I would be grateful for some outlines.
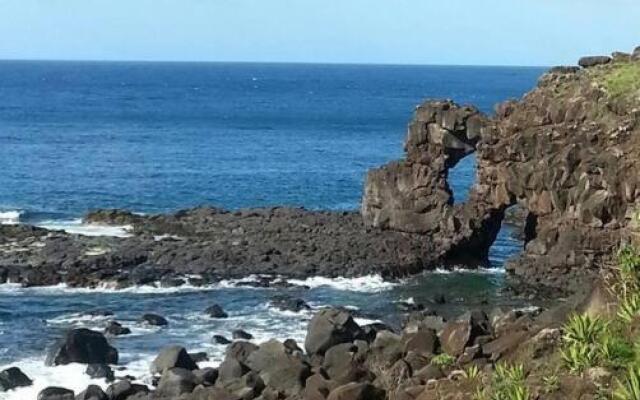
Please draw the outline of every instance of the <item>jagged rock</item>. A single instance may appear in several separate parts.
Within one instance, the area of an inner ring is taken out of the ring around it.
[[[305,385],[304,396],[303,395],[304,400],[325,400],[331,391],[335,389],[340,385],[326,378],[320,374],[316,373],[308,378]]]
[[[477,311],[475,312],[467,313],[455,321],[449,322],[445,325],[440,335],[440,341],[445,352],[450,355],[457,357],[463,354],[467,346],[473,344],[474,339],[480,336],[490,334],[490,323],[486,314],[482,312]]]
[[[198,385],[211,386],[215,384],[217,380],[219,375],[219,371],[214,368],[202,368],[204,369],[194,370],[192,372],[196,378],[196,382]]]
[[[173,368],[182,368],[190,371],[198,368],[197,364],[190,357],[185,348],[176,345],[163,348],[160,353],[151,364],[151,373],[162,373],[167,370]]]
[[[381,323],[370,323],[372,324],[363,325],[361,328],[361,334],[358,336],[369,343],[373,342],[380,331],[387,331],[394,332],[391,328],[385,324]]]
[[[215,384],[229,393],[237,396],[243,399],[253,399],[261,394],[265,387],[264,383],[258,374],[250,370],[249,372],[238,378],[230,380],[220,380]]]
[[[439,344],[438,336],[435,330],[431,329],[424,329],[413,333],[409,333],[403,336],[404,348],[404,352],[407,353],[411,351],[423,355],[436,354]]]
[[[232,335],[233,339],[240,340],[249,340],[253,339],[253,335],[241,329],[237,329],[232,332]]]
[[[30,378],[25,375],[19,368],[15,367],[11,367],[0,372],[0,392],[4,392],[10,390],[20,387],[24,387],[31,386],[33,382]]]
[[[63,388],[59,387],[48,387],[40,391],[38,395],[37,400],[74,400],[74,392],[68,389]]]
[[[142,322],[148,325],[155,326],[166,326],[169,324],[168,323],[167,319],[159,315],[155,314],[144,314],[141,318]]]
[[[351,343],[344,343],[332,347],[325,352],[323,363],[323,368],[331,381],[339,385],[355,381],[359,381],[368,375],[368,373],[363,366],[364,356],[359,351],[358,347]]]
[[[118,360],[118,353],[116,349],[110,346],[108,342],[102,333],[89,330],[81,327],[81,329],[74,329],[68,332],[63,339],[54,345],[47,355],[46,364],[51,366],[54,365],[65,365],[71,363],[94,364],[117,364]]]
[[[119,323],[115,321],[111,321],[107,326],[105,329],[105,334],[116,336],[125,335],[127,335],[131,333],[130,329],[126,327],[124,327]]]
[[[94,385],[89,385],[86,390],[85,390],[75,397],[75,400],[109,400],[105,392],[98,386]]]
[[[369,383],[350,383],[345,385],[344,385],[337,388],[332,391],[327,398],[327,400],[385,400],[385,392]]]
[[[191,359],[196,363],[209,361],[209,357],[207,353],[205,352],[199,352],[195,353],[188,353]]]
[[[132,397],[136,396],[145,395],[149,393],[149,389],[146,385],[134,384],[127,380],[121,380],[109,386],[105,392],[109,400],[131,400]]]
[[[218,382],[227,382],[235,380],[240,378],[248,372],[249,368],[244,365],[237,360],[232,358],[225,358],[218,368]]]
[[[232,343],[232,342],[223,336],[221,335],[214,335],[212,339],[214,343],[219,344],[226,345]]]
[[[311,374],[310,366],[300,358],[291,354],[285,346],[280,342],[276,340],[271,340],[260,345],[258,349],[250,354],[246,361],[246,365],[252,370],[257,373],[265,384],[283,393],[287,396],[294,395],[300,393],[304,387],[305,381]]]
[[[93,379],[104,379],[108,382],[112,382],[115,378],[113,370],[107,365],[103,364],[89,364],[84,372]]]
[[[195,388],[192,394],[184,400],[243,400],[238,396],[229,392],[223,388],[217,387],[209,387],[199,386]]]
[[[248,358],[251,354],[259,349],[259,347],[252,343],[244,341],[237,341],[229,345],[226,350],[225,359],[233,359],[238,361],[243,364],[246,364]]]
[[[228,314],[222,309],[222,307],[217,304],[214,304],[206,309],[205,312],[209,317],[214,318],[228,318]]]
[[[403,356],[404,352],[403,347],[404,347],[401,336],[391,332],[386,331],[382,331],[377,334],[375,341],[371,345],[369,361],[371,363],[379,364],[384,367],[387,367],[392,365]]]
[[[163,397],[170,398],[176,398],[186,393],[191,393],[197,385],[197,377],[189,370],[181,368],[171,368],[164,371],[161,377],[154,395],[161,398]]]
[[[354,321],[350,314],[341,310],[333,309],[326,309],[318,312],[311,320],[307,328],[307,335],[305,341],[305,349],[309,355],[322,354],[331,347],[338,344],[353,342],[361,332],[360,328]]]
[[[612,58],[608,56],[586,56],[579,59],[578,65],[584,68],[594,67],[594,66],[607,64],[611,62]]]
[[[277,296],[271,299],[271,305],[283,311],[288,311],[299,312],[303,310],[309,310],[310,306],[303,300],[298,298],[293,298],[289,296]]]

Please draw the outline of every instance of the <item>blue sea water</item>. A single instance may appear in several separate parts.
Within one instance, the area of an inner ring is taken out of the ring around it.
[[[0,215],[13,217],[19,210],[21,222],[48,223],[74,221],[89,209],[113,207],[143,212],[165,212],[206,203],[231,208],[286,204],[318,209],[358,209],[366,170],[401,157],[406,126],[416,105],[428,98],[451,98],[460,103],[472,103],[488,114],[498,102],[524,94],[545,70],[538,68],[415,66],[151,63],[0,62]],[[35,398],[34,390],[53,383],[78,389],[89,382],[79,366],[43,368],[44,349],[66,329],[77,325],[101,330],[106,318],[82,315],[89,309],[107,308],[134,330],[134,335],[114,340],[130,373],[148,381],[147,363],[162,345],[178,342],[193,350],[206,350],[215,362],[225,348],[211,343],[211,335],[242,327],[254,333],[257,341],[271,337],[302,339],[309,313],[283,313],[268,306],[268,299],[282,290],[223,287],[169,291],[142,287],[128,292],[70,290],[63,288],[25,289],[0,284],[0,367],[16,364],[37,380],[35,388],[0,395],[0,400]],[[312,280],[310,291],[298,288],[284,290],[318,307],[332,304],[354,306],[373,319],[392,315],[397,301],[410,299],[427,304],[437,294],[446,293],[449,300],[443,311],[450,312],[478,304],[511,304],[514,300],[500,294],[503,277],[500,273],[430,273],[393,285],[369,276],[358,281]],[[475,174],[473,156],[462,160],[449,177],[457,200],[462,202]],[[492,262],[497,267],[520,247],[506,225],[492,250]],[[169,317],[170,327],[152,330],[135,322],[141,313],[153,311]],[[208,320],[201,311],[215,301],[229,311],[232,318],[225,321]]]

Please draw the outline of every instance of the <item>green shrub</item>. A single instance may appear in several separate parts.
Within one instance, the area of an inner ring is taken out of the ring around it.
[[[492,384],[492,393],[491,400],[527,400],[531,397],[529,391],[525,384],[526,374],[523,365],[521,364],[509,366],[505,364],[497,364],[494,372]]]
[[[598,342],[602,334],[606,332],[608,323],[598,317],[591,317],[586,314],[582,315],[575,315],[571,317],[563,329],[564,330],[563,341],[568,344],[579,343],[592,345]]]
[[[479,367],[476,365],[472,365],[464,369],[464,377],[469,380],[477,380],[479,377],[481,373]]]
[[[554,374],[542,377],[542,380],[544,392],[548,394],[553,393],[559,390],[560,386],[558,375]]]
[[[624,338],[613,334],[605,334],[600,344],[597,348],[599,357],[604,365],[616,368],[623,367],[634,361],[636,354],[634,346],[630,345]]]
[[[455,362],[455,358],[452,356],[448,354],[444,353],[437,355],[432,358],[431,361],[432,364],[438,367],[443,368],[452,366]]]
[[[562,349],[560,350],[562,359],[564,364],[571,373],[578,374],[591,367],[596,365],[598,358],[598,352],[595,347],[591,344],[580,342],[571,342]]]
[[[640,366],[631,366],[628,370],[626,376],[621,380],[617,380],[616,388],[612,395],[615,400],[640,400]]]
[[[631,293],[624,298],[621,302],[617,315],[618,317],[628,323],[637,317],[640,313],[640,294],[636,293]]]

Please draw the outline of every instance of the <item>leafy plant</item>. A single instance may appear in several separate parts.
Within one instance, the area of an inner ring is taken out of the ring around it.
[[[555,392],[560,389],[560,384],[558,376],[555,374],[554,374],[542,377],[542,381],[544,390],[545,393],[549,394]]]
[[[478,366],[476,365],[472,365],[463,370],[464,376],[466,379],[471,380],[475,380],[479,378],[480,374],[480,370]]]
[[[640,366],[631,366],[628,370],[626,376],[621,380],[617,380],[616,390],[613,393],[613,398],[616,400],[640,400]]]
[[[618,310],[617,316],[623,320],[629,323],[636,317],[640,314],[640,293],[632,293],[624,297],[621,303]]]
[[[587,314],[577,315],[572,316],[564,327],[564,334],[563,338],[564,342],[570,344],[574,343],[591,344],[597,343],[602,334],[606,332],[607,327],[607,323],[599,317],[591,317]]]
[[[570,342],[566,348],[560,350],[561,356],[564,363],[571,373],[578,374],[595,365],[598,357],[598,353],[595,347],[591,344],[580,342]]]
[[[432,357],[434,358],[431,359],[431,363],[436,366],[442,368],[448,367],[454,365],[455,361],[454,357],[448,354],[444,353]]]
[[[505,364],[497,364],[495,370],[493,378],[493,392],[491,398],[493,400],[527,400],[531,397],[529,391],[525,384],[526,375],[523,364],[513,365],[509,366]]]
[[[610,334],[605,334],[600,344],[597,348],[599,357],[603,364],[616,368],[622,367],[627,365],[634,360],[636,353],[636,349],[621,337]]]

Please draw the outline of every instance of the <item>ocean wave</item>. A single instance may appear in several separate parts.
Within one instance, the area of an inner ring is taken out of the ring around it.
[[[71,234],[75,234],[85,236],[94,236],[92,237],[102,236],[119,237],[124,238],[132,236],[131,232],[133,227],[129,225],[117,226],[111,226],[96,224],[84,224],[81,219],[74,219],[72,220],[48,220],[35,223],[35,226],[51,230],[60,230]]]
[[[289,279],[288,282],[298,286],[306,286],[311,288],[328,287],[340,290],[347,291],[371,293],[376,292],[390,290],[399,285],[399,282],[393,282],[384,280],[380,275],[370,275],[362,277],[348,278],[339,277],[335,278],[317,277],[312,277],[302,280]]]
[[[10,210],[8,211],[0,211],[0,225],[15,225],[20,223],[20,218],[23,213],[22,211],[18,210]]]
[[[450,269],[438,268],[432,271],[427,272],[429,273],[438,274],[466,274],[489,275],[501,275],[505,274],[505,269],[501,267],[485,267],[473,269],[468,269],[456,267],[457,268]]]

